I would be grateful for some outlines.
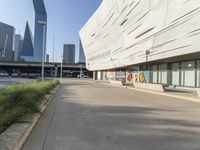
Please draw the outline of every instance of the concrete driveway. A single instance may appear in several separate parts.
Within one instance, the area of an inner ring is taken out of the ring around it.
[[[55,96],[22,150],[200,150],[200,103],[178,99],[120,88],[93,82],[91,81],[67,80],[63,80],[61,85]]]

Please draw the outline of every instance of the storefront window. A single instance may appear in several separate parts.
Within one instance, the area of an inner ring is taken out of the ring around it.
[[[153,65],[152,67],[153,77],[153,83],[157,83],[158,79],[157,81],[158,77],[158,72],[157,65]]]
[[[139,80],[141,83],[149,83],[149,65],[145,64],[140,66]]]
[[[180,75],[179,63],[176,63],[172,64],[172,85],[179,85]]]
[[[187,86],[194,87],[195,85],[195,61],[189,61],[187,62],[182,62],[181,65],[181,85],[183,86]]]
[[[98,71],[97,76],[97,80],[101,80],[101,71]]]
[[[167,64],[163,64],[159,65],[159,83],[163,84],[167,84]]]

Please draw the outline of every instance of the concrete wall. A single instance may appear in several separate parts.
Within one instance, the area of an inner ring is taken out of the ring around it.
[[[160,84],[156,84],[142,83],[138,83],[134,82],[133,85],[135,88],[144,89],[155,91],[160,92],[165,92],[165,89],[166,85]]]
[[[120,67],[146,62],[146,56],[145,51],[149,49],[150,53],[147,61],[153,61],[186,54],[200,52],[200,41],[199,43],[200,35],[200,29],[199,25],[200,19],[200,1],[196,0],[123,0],[103,0],[102,3],[98,9],[81,30],[80,34],[84,50],[86,55],[87,67],[91,70],[102,70]]]

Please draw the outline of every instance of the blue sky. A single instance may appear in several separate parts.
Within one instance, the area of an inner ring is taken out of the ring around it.
[[[47,47],[47,51],[50,55],[50,59],[52,60],[53,38],[54,34],[56,38],[55,43],[55,56],[57,61],[60,61],[62,53],[63,45],[64,43],[69,44],[67,43],[72,43],[76,44],[76,61],[78,61],[79,36],[79,31],[86,22],[99,6],[102,0],[45,0],[46,7],[48,16],[48,32]],[[25,25],[28,15],[28,11],[30,0],[0,0],[0,22],[3,22],[13,26],[16,28],[16,33],[21,33],[22,37],[24,35]]]

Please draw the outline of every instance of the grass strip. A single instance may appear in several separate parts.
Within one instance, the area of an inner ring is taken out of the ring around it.
[[[54,80],[50,80],[46,81],[39,81],[31,83],[25,83],[13,86],[8,88],[0,89],[0,133],[1,133],[6,130],[9,126],[18,121],[22,118],[35,113],[39,113],[40,111],[40,105],[44,99],[45,95],[50,93],[50,91],[58,85],[58,81]]]

